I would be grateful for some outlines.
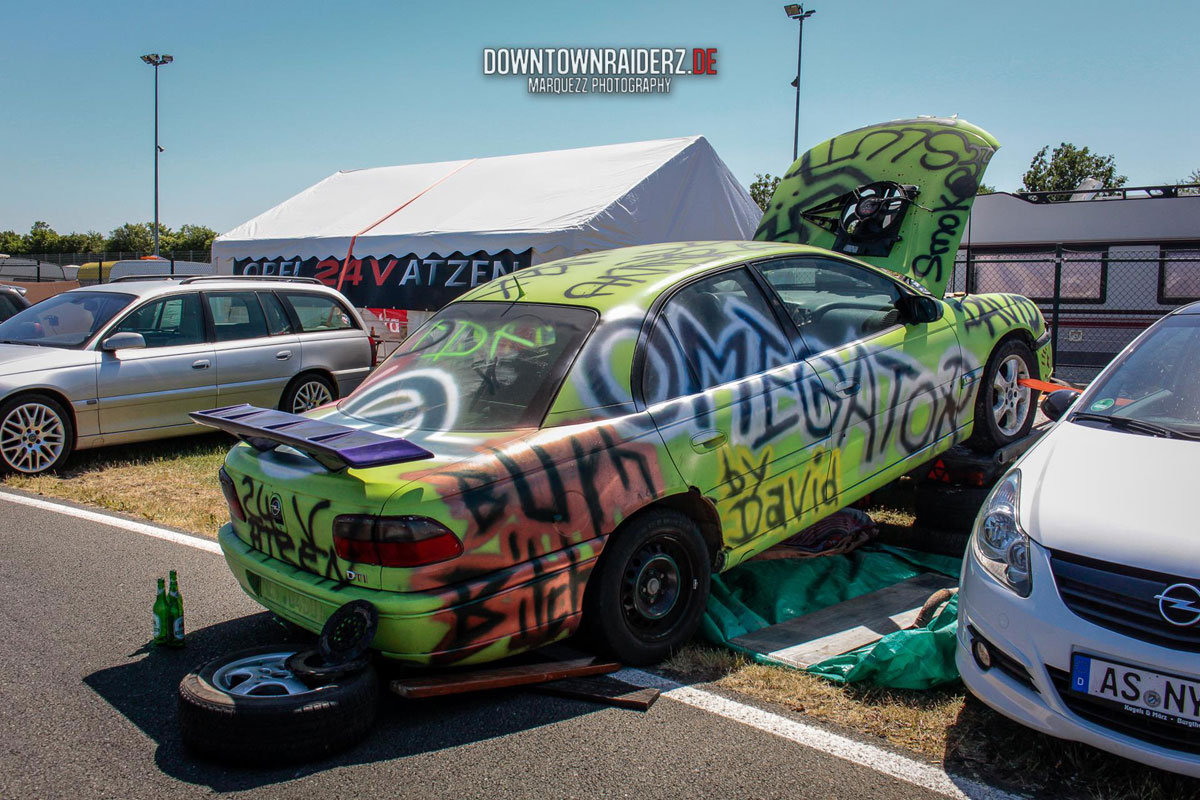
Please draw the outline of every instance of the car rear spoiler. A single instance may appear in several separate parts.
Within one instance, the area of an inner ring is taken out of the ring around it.
[[[195,422],[228,432],[261,452],[268,452],[283,444],[305,453],[330,471],[340,471],[348,467],[366,468],[433,458],[432,453],[406,439],[388,437],[362,430],[272,409],[265,409],[246,404],[241,404],[188,414]]]

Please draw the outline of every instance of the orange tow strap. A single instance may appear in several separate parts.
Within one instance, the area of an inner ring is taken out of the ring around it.
[[[1051,392],[1062,390],[1072,391],[1078,393],[1083,391],[1079,389],[1030,378],[1025,378],[1018,381],[1019,385],[1038,391]]]

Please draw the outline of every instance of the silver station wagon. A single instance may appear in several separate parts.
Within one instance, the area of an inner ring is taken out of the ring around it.
[[[203,430],[187,417],[189,411],[246,403],[298,413],[336,399],[357,387],[374,363],[374,348],[359,316],[343,296],[309,278],[276,279],[211,276],[180,278],[163,277],[127,280],[72,290],[35,304],[0,323],[0,468],[34,474],[61,466],[73,450],[173,436]]]

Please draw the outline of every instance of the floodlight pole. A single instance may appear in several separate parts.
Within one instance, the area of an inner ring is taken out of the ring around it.
[[[793,162],[798,158],[798,129],[800,117],[800,93],[803,35],[803,21],[815,14],[815,10],[805,11],[802,5],[795,5],[789,4],[783,8],[789,17],[799,22],[798,33],[797,72],[793,85],[796,89]]]
[[[158,68],[173,61],[173,56],[154,53],[142,56],[144,62],[154,67],[154,216],[153,229],[154,255],[159,257],[159,156],[161,151],[158,135]]]

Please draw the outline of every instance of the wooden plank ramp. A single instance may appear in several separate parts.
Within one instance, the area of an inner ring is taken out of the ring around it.
[[[425,698],[550,682],[568,678],[578,678],[615,672],[622,666],[618,663],[590,658],[585,658],[464,671],[452,671],[437,675],[425,675],[394,679],[390,683],[391,690],[400,696],[409,699]]]
[[[801,669],[876,641],[888,634],[912,626],[924,602],[937,590],[957,586],[957,579],[933,573],[924,573],[915,577],[808,614],[790,619],[731,640],[733,644]]]
[[[660,697],[660,690],[633,686],[615,678],[603,675],[584,678],[572,678],[534,685],[530,688],[536,692],[589,701],[617,707],[641,711],[646,711]]]

